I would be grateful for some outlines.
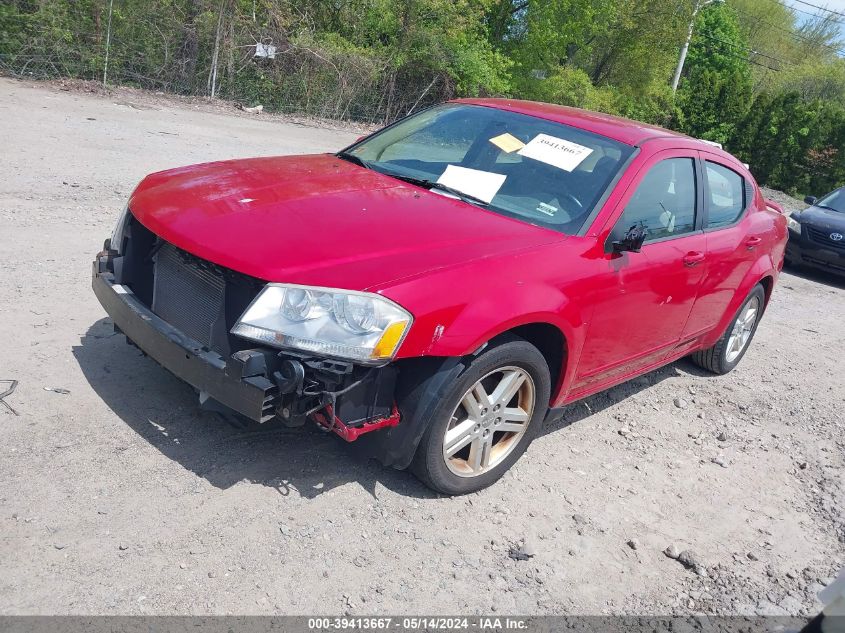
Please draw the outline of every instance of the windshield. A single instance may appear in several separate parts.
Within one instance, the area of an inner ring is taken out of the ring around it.
[[[427,187],[435,193],[455,197],[497,213],[569,234],[576,234],[633,148],[604,137],[551,121],[488,107],[456,104],[447,104],[429,109],[389,127],[338,155],[380,172]]]
[[[841,213],[845,213],[845,188],[840,188],[829,194],[825,197],[815,203],[815,206],[821,207],[836,211]]]

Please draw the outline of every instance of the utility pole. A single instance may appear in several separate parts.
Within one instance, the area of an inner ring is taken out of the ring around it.
[[[110,0],[108,18],[107,35],[103,75],[103,84],[104,88],[107,87],[107,79],[110,44],[111,30],[112,18],[113,0]]]
[[[218,66],[223,24],[224,8],[226,5],[226,0],[221,0],[216,33],[215,44],[212,57],[212,62],[207,85],[210,97],[214,99],[216,91],[217,85]]]
[[[674,94],[677,90],[694,30],[695,20],[700,10],[705,7],[711,4],[724,2],[722,0],[695,0],[694,8],[689,25],[687,38],[681,50],[678,63],[672,81],[672,90]]]

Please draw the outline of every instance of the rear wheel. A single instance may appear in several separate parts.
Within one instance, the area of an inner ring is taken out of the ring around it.
[[[543,357],[535,347],[523,340],[514,337],[487,350],[472,360],[444,396],[430,418],[412,464],[412,471],[427,485],[446,494],[465,494],[488,486],[500,478],[517,460],[527,448],[541,425],[548,407],[550,388],[549,369]]]
[[[734,319],[728,327],[726,331],[713,347],[691,354],[691,360],[699,366],[720,375],[728,373],[737,365],[746,352],[755,333],[763,312],[765,304],[765,291],[761,285],[756,285],[739,309]]]

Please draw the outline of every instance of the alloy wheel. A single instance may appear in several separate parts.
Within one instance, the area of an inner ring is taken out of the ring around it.
[[[516,447],[527,430],[534,411],[536,396],[534,382],[528,372],[518,367],[508,366],[496,370],[485,375],[467,390],[453,412],[443,438],[443,455],[446,465],[452,473],[464,477],[475,477],[490,470],[503,461]]]
[[[746,304],[736,321],[731,332],[726,349],[726,361],[731,364],[737,359],[746,347],[751,337],[760,307],[760,303],[759,298],[755,296]]]

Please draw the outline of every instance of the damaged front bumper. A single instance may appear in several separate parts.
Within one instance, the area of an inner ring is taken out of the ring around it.
[[[161,365],[200,392],[201,401],[209,398],[255,421],[265,422],[277,416],[290,425],[299,425],[309,418],[349,442],[365,433],[398,424],[399,418],[394,399],[396,371],[392,366],[367,368],[321,358],[299,356],[266,348],[236,350],[226,357],[190,338],[158,316],[126,285],[116,281],[108,256],[104,255],[94,261],[92,280],[94,293],[119,330],[135,345]]]

